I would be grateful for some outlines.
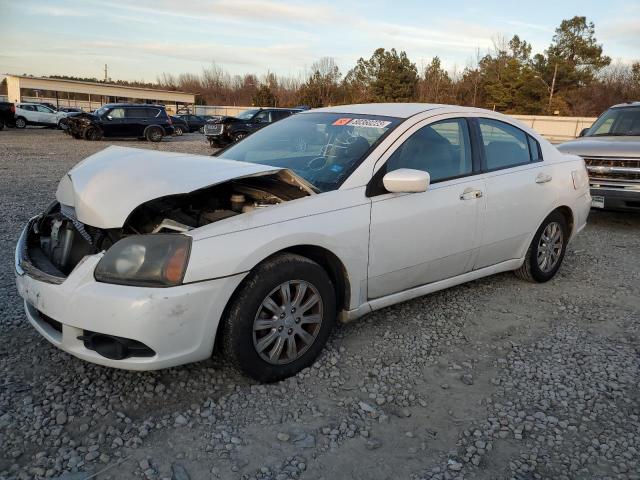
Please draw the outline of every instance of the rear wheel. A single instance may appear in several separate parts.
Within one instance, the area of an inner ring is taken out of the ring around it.
[[[554,211],[545,219],[537,231],[532,241],[526,254],[524,263],[519,269],[515,270],[515,274],[521,279],[536,282],[545,282],[553,278],[559,269],[564,257],[568,240],[569,234],[566,218],[558,211]]]
[[[145,137],[147,141],[154,142],[159,142],[162,140],[163,136],[163,132],[161,128],[160,127],[152,126],[154,127],[149,127],[145,132]]]
[[[27,124],[27,122],[25,118],[23,117],[17,117],[15,121],[15,125],[17,127],[15,128],[22,129],[26,128]]]
[[[235,366],[258,381],[268,382],[280,380],[293,375],[312,364],[322,350],[335,323],[336,309],[334,287],[324,269],[316,263],[302,256],[291,254],[281,254],[268,259],[249,274],[239,292],[232,301],[223,324],[223,352]]]

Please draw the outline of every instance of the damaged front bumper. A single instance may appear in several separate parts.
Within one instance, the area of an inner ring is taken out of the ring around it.
[[[103,254],[88,255],[66,276],[45,271],[31,259],[28,244],[29,230],[38,217],[34,217],[25,227],[16,246],[15,265],[17,290],[24,301],[26,316],[37,331],[55,346],[84,360],[111,367],[133,370],[154,370],[206,359],[211,355],[218,324],[227,301],[245,275],[241,275],[166,288],[135,287],[97,282],[94,277],[95,268]]]

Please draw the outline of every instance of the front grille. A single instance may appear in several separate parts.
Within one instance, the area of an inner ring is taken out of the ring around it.
[[[636,159],[604,157],[583,157],[588,170],[591,183],[598,183],[599,181],[612,182],[618,182],[636,184],[640,184],[640,158]]]
[[[223,125],[221,124],[206,124],[204,127],[205,134],[210,135],[219,135],[221,134],[223,129]]]

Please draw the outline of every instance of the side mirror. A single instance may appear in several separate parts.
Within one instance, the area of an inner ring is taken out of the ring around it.
[[[427,190],[430,182],[430,176],[428,172],[419,170],[402,168],[397,170],[392,171],[384,175],[383,180],[383,184],[386,190],[392,193],[408,193],[423,192]]]
[[[587,132],[588,132],[590,128],[585,128],[581,130],[578,136],[581,137],[585,136]]]
[[[109,120],[113,120],[113,117],[110,115],[106,115],[105,118]]]

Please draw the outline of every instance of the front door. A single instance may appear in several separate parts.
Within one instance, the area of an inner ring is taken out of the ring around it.
[[[389,157],[374,177],[374,185],[385,173],[401,168],[407,168],[427,171],[432,179],[427,191],[420,193],[397,194],[373,191],[372,196],[368,280],[368,298],[373,299],[411,288],[463,274],[472,268],[475,250],[480,246],[479,234],[484,206],[484,181],[480,175],[478,161],[473,159],[468,121],[463,118],[450,118],[430,123],[426,121],[413,127],[401,139],[402,143]]]
[[[102,127],[104,135],[108,137],[115,137],[123,135],[124,130],[125,114],[124,108],[116,107],[113,108],[104,115],[102,119]]]

